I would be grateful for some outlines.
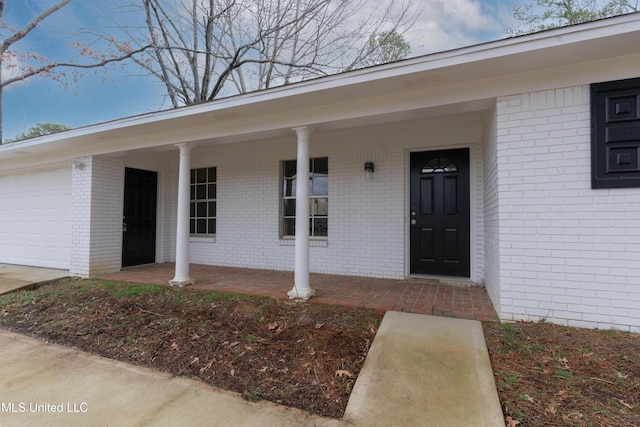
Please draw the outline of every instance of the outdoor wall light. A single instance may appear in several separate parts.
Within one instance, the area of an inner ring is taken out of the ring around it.
[[[365,179],[368,181],[370,181],[374,172],[374,163],[372,162],[365,162],[364,167],[365,175]]]
[[[85,166],[85,165],[82,161],[78,160],[72,160],[72,165],[74,169],[83,170]]]

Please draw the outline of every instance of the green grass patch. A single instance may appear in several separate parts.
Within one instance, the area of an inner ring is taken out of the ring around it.
[[[42,300],[49,298],[51,293],[48,290],[40,288],[42,289],[21,290],[9,293],[4,295],[0,297],[0,307],[6,306],[14,304],[28,304],[37,303]]]
[[[519,382],[519,376],[517,373],[507,372],[509,371],[504,371],[503,370],[502,375],[504,382],[510,384],[514,384]]]
[[[250,391],[245,391],[242,395],[245,400],[252,401],[254,402],[260,400],[262,393],[259,389],[254,389]]]
[[[163,292],[163,287],[157,285],[147,284],[139,284],[135,283],[131,284],[125,283],[120,288],[115,290],[113,294],[116,297],[122,297],[124,298],[137,296],[143,294],[159,294]]]
[[[501,324],[502,330],[501,339],[502,343],[502,347],[501,351],[505,354],[520,349],[519,338],[519,332],[512,324],[506,323]]]
[[[118,282],[96,279],[84,279],[79,282],[75,283],[72,282],[67,284],[69,286],[75,287],[79,293],[85,293],[93,291],[107,291],[111,293],[115,292],[118,284]]]
[[[208,291],[201,296],[194,302],[199,305],[201,304],[210,303],[224,299],[240,297],[240,295],[227,292]]]
[[[566,380],[571,379],[573,375],[571,371],[563,369],[559,369],[555,370],[554,376],[559,378],[566,379]]]
[[[260,341],[258,340],[260,339],[256,336],[252,334],[249,334],[245,336],[245,340],[251,343],[252,342]]]

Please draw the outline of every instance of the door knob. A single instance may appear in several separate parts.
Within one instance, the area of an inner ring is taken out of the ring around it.
[[[416,225],[417,221],[414,219],[411,220],[411,225]]]

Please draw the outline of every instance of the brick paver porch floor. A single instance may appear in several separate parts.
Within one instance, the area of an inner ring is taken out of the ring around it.
[[[487,321],[499,321],[485,289],[481,287],[445,285],[434,279],[414,279],[398,280],[311,273],[310,284],[316,291],[316,296],[308,301],[315,303],[323,303],[353,307],[361,307],[386,311],[390,310]],[[236,268],[190,264],[190,275],[196,279],[196,283],[187,289],[200,289],[249,294],[287,300],[287,293],[293,286],[293,272]],[[102,278],[113,280],[168,285],[168,281],[174,277],[174,263],[164,263],[131,268],[115,273],[102,276]]]

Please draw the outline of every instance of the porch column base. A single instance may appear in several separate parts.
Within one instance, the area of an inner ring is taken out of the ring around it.
[[[316,292],[315,289],[310,288],[308,287],[304,289],[297,289],[295,285],[287,294],[290,299],[300,299],[305,300],[305,301],[314,296]]]
[[[195,284],[195,279],[190,277],[178,278],[177,277],[169,281],[169,286],[173,286],[186,287],[184,286]]]

